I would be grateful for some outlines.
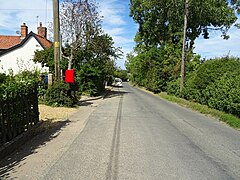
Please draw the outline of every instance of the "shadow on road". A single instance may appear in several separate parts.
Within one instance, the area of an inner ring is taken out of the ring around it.
[[[18,149],[14,152],[0,161],[0,179],[8,179],[10,174],[10,171],[16,168],[21,167],[21,161],[23,161],[28,156],[32,154],[37,153],[37,149],[58,136],[63,128],[67,126],[68,125],[70,121],[69,120],[59,121],[55,121],[55,122],[51,119],[47,119],[49,120],[43,121],[43,122],[40,126],[35,129],[34,128],[33,135],[31,136],[35,136],[30,140],[28,141],[24,144]]]
[[[110,90],[107,95],[106,95],[104,99],[109,98],[117,97],[118,96],[124,96],[122,95],[127,94],[131,92],[124,91],[114,90]]]
[[[88,102],[87,100],[85,101],[80,101],[78,102],[78,106],[89,106],[93,104],[92,102]],[[89,99],[89,101],[90,101],[90,100]]]

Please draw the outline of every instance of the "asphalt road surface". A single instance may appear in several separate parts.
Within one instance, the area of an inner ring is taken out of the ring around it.
[[[122,88],[115,88],[113,92],[109,94],[89,117],[86,125],[82,132],[76,136],[69,146],[61,155],[57,160],[46,168],[38,179],[58,179],[109,180],[144,180],[175,179],[192,180],[196,179],[203,180],[209,179],[214,180],[240,179],[240,132],[229,127],[228,126],[213,119],[172,103],[163,100],[156,96],[130,86],[125,82]]]

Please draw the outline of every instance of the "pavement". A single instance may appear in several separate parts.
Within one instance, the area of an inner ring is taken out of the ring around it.
[[[84,96],[80,101],[80,105],[77,112],[73,114],[67,119],[59,121],[52,122],[50,127],[45,127],[45,129],[35,129],[35,133],[31,132],[31,135],[36,136],[30,139],[27,138],[28,141],[17,149],[11,154],[4,158],[0,162],[0,179],[10,179],[14,178],[21,179],[31,179],[34,177],[39,177],[47,167],[51,166],[64,153],[77,136],[81,133],[87,122],[88,118],[95,109],[102,103],[103,99],[108,93],[109,91],[102,96],[94,97],[90,97]],[[17,172],[15,177],[12,176],[12,172]],[[25,173],[29,171],[30,168],[31,170],[28,175]],[[16,145],[19,146],[19,143]]]

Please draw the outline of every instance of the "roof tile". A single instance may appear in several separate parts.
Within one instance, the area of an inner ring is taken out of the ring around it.
[[[35,34],[35,36],[41,43],[44,47],[44,48],[48,48],[52,46],[54,44],[52,42],[43,37],[39,35]]]
[[[0,35],[0,49],[8,49],[16,45],[21,43],[22,39],[21,40],[20,36],[12,36]]]

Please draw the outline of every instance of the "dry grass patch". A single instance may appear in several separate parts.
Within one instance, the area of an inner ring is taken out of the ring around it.
[[[70,115],[76,112],[77,110],[77,108],[60,107],[53,107],[41,104],[39,105],[40,119],[41,120],[45,121],[48,120],[59,121],[68,119]]]

